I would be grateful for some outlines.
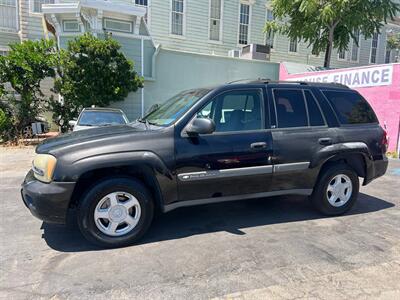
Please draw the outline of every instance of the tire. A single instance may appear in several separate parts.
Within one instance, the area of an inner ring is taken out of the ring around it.
[[[93,186],[84,196],[78,207],[77,216],[78,225],[83,235],[88,241],[101,247],[110,248],[128,246],[139,240],[146,232],[151,224],[153,217],[154,207],[154,203],[150,193],[145,186],[135,179],[124,177],[118,177],[101,181]]]
[[[357,200],[359,191],[359,180],[357,175],[354,170],[345,164],[341,164],[332,166],[321,173],[313,192],[310,198],[313,205],[318,211],[327,216],[334,216],[341,215],[350,210]],[[334,200],[337,195],[341,195],[336,200]],[[340,187],[334,185],[339,182]],[[348,194],[350,190],[352,194]],[[351,183],[351,186],[347,183]]]

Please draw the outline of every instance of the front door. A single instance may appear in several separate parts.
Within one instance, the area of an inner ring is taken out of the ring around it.
[[[272,139],[270,131],[265,130],[266,124],[264,102],[264,90],[259,88],[249,89],[231,90],[218,95],[206,104],[194,117],[207,118],[213,119],[216,125],[216,130],[211,134],[206,134],[195,137],[189,137],[183,133],[176,140],[175,148],[176,154],[176,167],[179,201],[207,199],[226,197],[232,197],[244,194],[255,194],[269,191],[271,187],[272,173],[271,157],[272,151]]]

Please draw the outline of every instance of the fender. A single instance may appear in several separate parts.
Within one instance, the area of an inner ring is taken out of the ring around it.
[[[147,164],[158,173],[172,180],[172,174],[159,156],[150,151],[127,151],[125,152],[119,152],[107,153],[84,157],[70,163],[66,164],[61,163],[62,167],[58,166],[55,171],[54,178],[55,181],[77,181],[82,174],[96,169],[112,167],[119,167],[133,165],[142,165]]]
[[[314,168],[321,169],[324,164],[329,161],[336,160],[345,159],[349,155],[354,154],[358,154],[362,156],[364,160],[365,166],[365,175],[363,185],[364,185],[369,181],[371,176],[373,176],[374,172],[374,168],[373,159],[368,147],[365,143],[361,142],[350,142],[346,143],[339,143],[327,146],[318,151],[310,163],[310,168]]]
[[[95,171],[99,169],[125,167],[144,166],[151,169],[154,173],[150,175],[155,176],[154,181],[155,187],[162,198],[163,199],[159,199],[162,205],[168,198],[171,201],[175,200],[177,191],[176,188],[176,179],[164,162],[158,155],[150,151],[126,151],[122,152],[105,153],[81,158],[71,163],[61,161],[57,166],[54,175],[54,181],[73,182],[77,182],[82,175],[91,171]]]

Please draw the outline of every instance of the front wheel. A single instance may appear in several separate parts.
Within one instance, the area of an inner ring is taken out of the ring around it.
[[[325,215],[333,216],[343,214],[352,208],[357,199],[359,191],[359,180],[357,174],[348,166],[340,163],[339,165],[333,166],[325,170],[321,175],[317,183],[311,196],[311,200],[315,208]]]
[[[120,247],[132,244],[143,236],[149,227],[152,220],[154,207],[151,195],[144,185],[134,179],[121,177],[117,178],[103,180],[90,189],[80,203],[77,214],[79,227],[82,233],[87,240],[102,247]]]

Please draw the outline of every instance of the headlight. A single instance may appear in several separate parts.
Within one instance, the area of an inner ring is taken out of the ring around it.
[[[33,161],[32,169],[34,173],[34,176],[39,180],[48,183],[52,181],[52,179],[57,160],[54,156],[47,154],[37,154]]]

